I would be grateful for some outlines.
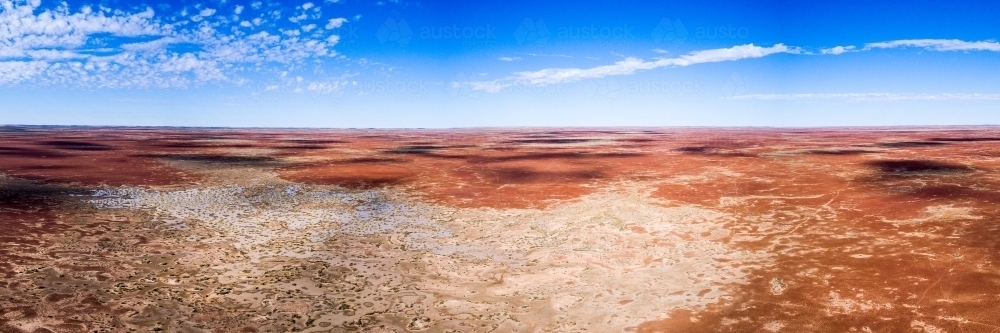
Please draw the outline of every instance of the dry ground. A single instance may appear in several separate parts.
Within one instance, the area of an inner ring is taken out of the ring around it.
[[[1000,128],[914,128],[779,130],[757,129],[579,129],[408,131],[364,130],[272,130],[28,127],[5,126],[0,131],[0,332],[274,332],[417,331],[440,332],[1000,332]]]

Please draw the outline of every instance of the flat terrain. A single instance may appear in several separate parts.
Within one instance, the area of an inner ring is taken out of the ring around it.
[[[1000,332],[1000,127],[829,129],[685,129],[279,130],[38,127],[0,126],[0,332],[410,332]]]

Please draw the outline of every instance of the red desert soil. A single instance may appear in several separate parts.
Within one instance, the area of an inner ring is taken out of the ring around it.
[[[12,268],[45,259],[38,254],[51,250],[53,240],[89,239],[97,243],[104,231],[117,228],[114,220],[67,225],[77,206],[61,204],[67,195],[104,185],[160,187],[199,184],[204,176],[172,166],[176,161],[273,169],[284,180],[308,184],[336,185],[357,189],[400,187],[436,204],[467,208],[544,208],[591,194],[612,183],[649,182],[657,184],[652,196],[667,202],[702,207],[736,216],[724,226],[731,234],[722,241],[741,250],[774,253],[773,265],[752,271],[747,284],[735,286],[734,299],[701,310],[661,309],[666,315],[629,329],[639,332],[855,331],[862,332],[1000,332],[1000,229],[1000,128],[763,129],[658,129],[412,130],[251,130],[0,127],[0,174],[39,182],[7,185],[0,194],[0,219],[5,234],[0,235],[0,288],[13,290],[27,282],[16,278]],[[0,308],[0,315],[30,316],[31,309]],[[65,327],[92,328],[88,323],[66,319]],[[0,316],[0,331],[19,331],[11,326]],[[85,307],[86,297],[73,296],[78,308]],[[95,279],[110,268],[94,269]],[[62,296],[51,294],[48,299],[58,303]]]
[[[159,131],[135,129],[69,128],[50,129],[43,127],[2,127],[0,131],[0,171],[10,176],[47,182],[83,184],[130,185],[165,185],[191,183],[196,177],[165,166],[158,161],[144,154],[149,151],[168,152],[187,148],[184,143],[174,143],[175,136]],[[179,139],[186,141],[196,136],[184,136]]]

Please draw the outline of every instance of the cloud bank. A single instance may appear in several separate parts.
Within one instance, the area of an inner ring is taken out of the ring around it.
[[[23,1],[1,0],[0,5],[0,85],[10,85],[28,82],[33,85],[72,85],[92,88],[151,87],[184,87],[210,82],[242,82],[242,73],[259,70],[265,64],[294,64],[306,60],[332,57],[337,55],[333,48],[339,40],[334,32],[317,28],[316,22],[334,26],[343,19],[320,21],[319,6],[297,26],[279,26],[268,21],[277,19],[273,14],[235,6],[230,17],[221,13],[224,9],[204,8],[161,16],[150,8],[129,13],[118,9],[85,6],[74,12],[64,3],[54,8],[42,8],[40,0]],[[239,18],[241,14],[257,15],[244,21]],[[304,13],[309,9],[301,6]]]

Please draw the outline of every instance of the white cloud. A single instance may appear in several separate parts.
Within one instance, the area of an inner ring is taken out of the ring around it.
[[[321,93],[326,94],[340,91],[344,86],[346,82],[312,82],[307,86],[306,90],[310,92]]]
[[[729,99],[744,100],[773,100],[792,101],[825,100],[862,101],[888,101],[921,100],[929,101],[940,100],[1000,100],[1000,94],[956,93],[926,94],[902,93],[806,93],[802,94],[750,94],[730,97]]]
[[[46,61],[28,61],[26,62],[0,62],[0,84],[9,84],[27,80],[37,75],[45,70],[50,66]]]
[[[907,40],[897,40],[865,44],[863,48],[859,49],[855,46],[851,45],[820,49],[820,53],[826,55],[839,55],[845,53],[852,52],[869,51],[875,49],[883,49],[906,48],[914,47],[934,51],[989,51],[1000,52],[1000,43],[993,41],[966,41],[955,39],[909,39]]]
[[[719,62],[762,57],[779,53],[800,53],[799,48],[790,48],[781,43],[770,47],[761,47],[749,44],[726,48],[697,51],[675,58],[667,58],[648,61],[632,57],[627,58],[609,65],[583,69],[579,68],[556,68],[527,72],[519,72],[511,76],[498,80],[483,82],[471,82],[467,83],[472,89],[493,92],[498,92],[504,88],[517,85],[528,85],[539,86],[575,82],[583,80],[611,76],[631,75],[639,71],[644,71],[664,67],[687,66],[697,64]]]
[[[237,5],[234,10],[234,12],[236,15],[240,15],[242,12],[245,6]]]
[[[653,52],[661,54],[666,54],[670,52],[668,51],[663,49],[657,48],[652,50]]]
[[[835,55],[839,55],[848,52],[857,52],[856,47],[852,45],[853,46],[838,46],[831,48],[821,49],[821,53],[824,54]]]
[[[907,40],[898,40],[883,42],[865,44],[864,50],[877,49],[883,49],[909,47],[917,47],[937,51],[989,51],[1000,52],[1000,43],[993,41],[966,41],[955,39],[911,39]]]
[[[29,57],[36,60],[40,60],[57,61],[63,60],[84,59],[88,57],[88,56],[69,51],[63,50],[58,50],[45,49],[41,50],[29,50],[24,53]]]
[[[289,20],[290,21],[294,23],[304,20],[308,18],[308,15],[304,14],[297,15],[299,16],[290,17]]]
[[[191,20],[195,22],[199,22],[203,20],[208,17],[211,17],[216,11],[213,9],[206,9],[208,8],[201,10],[198,15],[191,17]]]
[[[140,52],[159,52],[165,50],[166,46],[179,42],[178,38],[168,37],[162,38],[146,42],[142,42],[122,44],[120,47],[125,51]]]
[[[521,54],[529,56],[538,57],[549,57],[568,58],[573,58],[573,56],[562,54],[548,54],[528,53],[521,53]]]
[[[98,34],[110,34],[129,37],[167,33],[170,27],[161,26],[153,21],[154,12],[148,8],[142,12],[127,15],[107,16],[101,12],[94,12],[70,14],[46,10],[36,15],[32,13],[37,7],[16,5],[9,1],[0,1],[3,9],[0,13],[0,59],[11,57],[25,57],[25,50],[38,49],[67,49],[80,47],[85,44],[89,35]]]
[[[314,7],[314,4],[310,2],[307,2],[300,6],[304,10],[309,10],[309,9]]]
[[[499,60],[508,62],[520,60],[522,59],[519,57],[505,57],[507,56],[498,58]]]
[[[347,19],[340,17],[342,18],[334,18],[329,20],[326,26],[326,29],[336,29],[341,27],[347,20]]]
[[[217,16],[214,9],[201,9],[196,16],[204,21],[193,27],[171,15],[159,16],[151,9],[130,13],[103,7],[99,11],[86,6],[74,13],[64,6],[46,10],[38,8],[39,1],[25,3],[11,0],[0,0],[0,84],[7,85],[29,82],[34,85],[56,84],[95,87],[182,87],[210,82],[243,82],[240,73],[260,70],[262,65],[271,63],[292,64],[311,58],[333,57],[337,55],[331,48],[339,41],[335,34],[319,33],[308,36],[284,36],[263,31],[249,35],[231,28],[250,26],[248,21],[230,21],[227,17]],[[264,23],[258,18],[251,21],[257,25]],[[297,35],[297,29],[289,34]]]

